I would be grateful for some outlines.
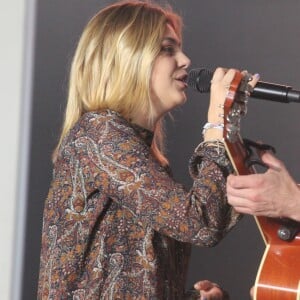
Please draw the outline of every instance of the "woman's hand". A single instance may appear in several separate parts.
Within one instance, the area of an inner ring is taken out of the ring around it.
[[[218,67],[215,71],[211,83],[210,104],[209,106],[207,119],[209,123],[217,125],[224,124],[224,104],[227,97],[228,92],[232,82],[238,70],[234,69],[227,69]],[[222,139],[223,135],[223,131],[219,129],[211,128],[205,131],[204,140],[211,140]],[[257,75],[252,76],[252,80],[248,83],[253,87],[255,86],[259,78],[259,74],[255,74]],[[248,72],[242,70],[242,75],[244,75]]]
[[[198,282],[194,284],[194,288],[199,291],[200,295],[200,296],[199,300],[228,300],[229,298],[228,294],[218,285],[208,280],[201,280],[203,281],[198,281]]]

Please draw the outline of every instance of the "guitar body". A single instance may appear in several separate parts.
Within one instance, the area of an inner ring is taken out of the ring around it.
[[[284,240],[278,236],[278,231],[282,228],[290,225],[288,220],[278,219],[258,216],[260,217],[255,217],[256,222],[266,246],[258,271],[254,287],[254,300],[300,300],[300,242],[299,223],[293,222],[292,226],[296,229],[296,233],[291,240]],[[242,97],[238,96],[241,89],[242,76],[238,71],[229,90],[227,98],[224,105],[224,141],[227,152],[237,175],[246,175],[256,173],[255,168],[247,163],[249,159],[249,152],[240,136],[239,130],[240,126],[240,118],[236,117],[240,114],[242,115],[246,113],[245,105],[249,94],[246,88],[245,92],[246,83],[242,89]]]
[[[298,235],[290,242],[281,240],[277,235],[277,232],[280,228],[280,223],[274,219],[263,217],[255,217],[266,244],[266,248],[258,270],[257,276],[254,288],[254,299],[257,300],[265,299],[280,300],[300,300],[300,236]]]

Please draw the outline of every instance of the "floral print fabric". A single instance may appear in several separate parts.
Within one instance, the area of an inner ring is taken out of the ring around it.
[[[168,170],[160,165],[150,152],[151,133],[126,121],[118,113],[108,110],[99,113],[93,112],[84,114],[65,139],[54,166],[53,178],[45,204],[43,222],[38,299],[183,299],[185,281],[191,244],[202,246],[214,246],[237,221],[239,217],[226,202],[225,191],[225,178],[231,167],[223,148],[210,147],[204,144],[196,149],[189,163],[193,184],[189,192],[182,185],[174,181]]]

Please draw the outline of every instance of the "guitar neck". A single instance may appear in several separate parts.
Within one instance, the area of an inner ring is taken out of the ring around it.
[[[237,139],[234,143],[231,143],[227,140],[225,140],[225,146],[227,153],[228,156],[233,166],[236,175],[245,175],[252,174],[256,173],[255,168],[252,166],[248,167],[247,168],[245,163],[247,159],[247,152],[244,143],[239,135],[238,134]]]

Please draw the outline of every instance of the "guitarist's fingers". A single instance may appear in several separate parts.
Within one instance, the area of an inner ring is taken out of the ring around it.
[[[235,195],[231,194],[228,198],[228,202],[237,212],[245,214],[258,215],[269,215],[272,210],[272,205],[270,205],[270,202],[260,199],[259,202],[257,196],[256,196],[249,190],[243,190],[241,194],[239,194],[239,191],[235,191]]]
[[[231,196],[228,200],[228,203],[233,206],[235,210],[239,213],[260,216],[276,217],[278,215],[276,211],[273,206],[272,202],[263,200],[261,201],[256,201],[247,199],[240,197],[235,197]]]
[[[227,188],[238,189],[250,188],[259,186],[261,181],[262,181],[262,178],[260,174],[252,174],[248,175],[241,175],[237,176],[233,175],[229,175],[227,178]]]
[[[240,213],[250,213],[252,210],[249,208],[252,206],[252,202],[247,199],[242,197],[238,195],[233,195],[231,194],[229,198],[228,196],[228,203],[235,208],[236,211]],[[237,194],[236,192],[235,190],[235,194]]]
[[[257,214],[250,209],[249,207],[245,206],[241,206],[235,205],[230,203],[234,208],[236,212],[243,214],[253,215],[254,214],[259,215]]]
[[[232,206],[239,205],[240,207],[241,203],[243,203],[248,199],[252,199],[253,195],[252,190],[253,192],[253,189],[246,187],[241,187],[239,188],[233,187],[229,184],[227,184],[227,191],[228,201]]]
[[[245,213],[249,214],[254,212],[254,208],[253,206],[255,202],[253,202],[253,189],[249,189],[247,183],[246,186],[248,187],[244,187],[244,185],[240,185],[241,181],[239,180],[237,181],[238,185],[231,185],[230,180],[232,178],[228,178],[227,185],[227,193],[228,203],[235,208],[236,211],[240,213]],[[239,176],[238,179],[241,179],[242,176]]]
[[[269,152],[268,151],[264,151],[266,152],[261,153],[261,157],[262,161],[266,164],[272,169],[277,170],[275,171],[280,171],[284,169],[285,169],[284,164],[282,162]]]

